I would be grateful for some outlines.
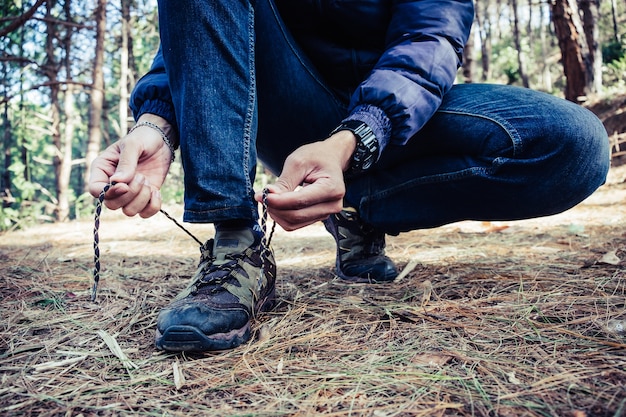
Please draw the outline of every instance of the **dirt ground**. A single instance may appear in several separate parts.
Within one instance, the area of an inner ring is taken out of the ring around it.
[[[145,221],[104,210],[100,229],[102,272],[98,301],[89,302],[93,262],[92,219],[44,226],[0,235],[0,415],[74,416],[137,415],[162,416],[204,415],[231,416],[319,415],[344,416],[626,416],[626,168],[612,168],[609,182],[579,206],[556,216],[516,222],[461,222],[439,228],[408,233],[388,239],[388,252],[404,270],[395,284],[361,285],[343,283],[333,276],[334,244],[320,224],[290,234],[277,229],[273,242],[279,269],[278,307],[255,320],[253,341],[229,352],[176,356],[157,351],[153,346],[154,323],[159,310],[188,282],[198,258],[197,244],[161,214]],[[192,233],[202,239],[211,237],[211,226],[188,225]],[[167,207],[169,213],[180,219],[180,208]]]

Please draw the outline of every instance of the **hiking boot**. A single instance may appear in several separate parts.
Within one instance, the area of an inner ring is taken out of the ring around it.
[[[201,248],[201,259],[196,273],[187,289],[177,296],[172,303],[161,311],[158,317],[155,344],[160,349],[170,351],[207,351],[231,349],[249,340],[251,331],[251,320],[257,312],[270,310],[274,305],[276,266],[272,252],[265,244],[261,234],[246,228],[241,230],[219,232],[214,239],[207,241]]]
[[[394,280],[398,276],[398,271],[392,260],[385,255],[385,234],[377,231],[362,222],[354,208],[344,208],[341,212],[332,215],[324,221],[325,227],[333,236],[337,244],[336,273],[342,279],[354,282],[382,282]]]

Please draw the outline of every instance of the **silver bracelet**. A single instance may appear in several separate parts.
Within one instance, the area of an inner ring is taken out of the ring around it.
[[[171,141],[162,129],[157,125],[153,123],[146,121],[141,121],[136,124],[130,129],[129,134],[139,127],[144,126],[150,127],[158,132],[161,136],[163,140],[171,151],[171,162],[175,161],[175,148]]]

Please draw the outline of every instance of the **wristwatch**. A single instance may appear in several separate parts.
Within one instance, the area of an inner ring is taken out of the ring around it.
[[[351,175],[368,170],[378,160],[380,147],[377,139],[371,128],[366,123],[356,120],[349,120],[341,124],[331,132],[331,136],[336,133],[342,130],[350,130],[357,138],[357,142],[356,147],[351,159],[350,165],[345,174]]]

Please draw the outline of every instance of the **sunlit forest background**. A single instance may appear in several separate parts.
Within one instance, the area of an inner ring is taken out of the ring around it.
[[[4,0],[0,6],[0,123],[2,127],[0,175],[0,232],[28,226],[35,223],[65,221],[92,215],[93,199],[85,190],[90,164],[99,151],[125,134],[134,123],[127,104],[129,95],[138,79],[147,71],[159,45],[156,0]],[[477,0],[473,32],[465,54],[464,66],[458,73],[458,83],[483,82],[518,85],[551,93],[586,106],[601,101],[615,100],[626,92],[626,45],[625,38],[626,0]],[[182,201],[182,170],[176,161],[162,192],[167,204]]]

